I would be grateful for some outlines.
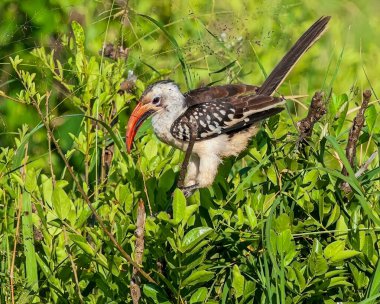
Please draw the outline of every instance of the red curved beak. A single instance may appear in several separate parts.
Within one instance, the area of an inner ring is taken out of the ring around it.
[[[126,144],[128,153],[130,153],[133,141],[138,130],[144,121],[151,115],[155,112],[154,108],[155,107],[150,104],[144,104],[140,102],[139,102],[135,109],[133,111],[128,122],[126,136]]]

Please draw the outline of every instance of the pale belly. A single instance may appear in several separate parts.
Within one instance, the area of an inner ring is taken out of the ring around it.
[[[259,128],[258,124],[254,124],[249,128],[243,131],[237,133],[232,136],[226,135],[224,134],[207,140],[197,141],[194,145],[193,149],[193,153],[197,154],[200,158],[204,155],[216,155],[220,158],[225,158],[231,156],[236,156],[246,149],[250,139],[258,132]],[[186,151],[188,143],[177,139],[172,136],[168,128],[157,127],[157,122],[154,129],[156,136],[162,141],[170,145],[183,151]]]

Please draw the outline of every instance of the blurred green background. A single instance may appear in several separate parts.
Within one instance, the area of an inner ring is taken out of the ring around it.
[[[328,31],[298,64],[280,90],[280,94],[311,94],[319,88],[332,86],[336,94],[354,92],[372,86],[376,94],[380,35],[378,28],[380,2],[375,0],[355,1],[298,1],[284,0],[262,1],[107,1],[68,1],[58,0],[46,1],[2,1],[0,5],[0,90],[12,95],[21,88],[15,79],[8,58],[18,55],[29,60],[28,64],[32,70],[38,61],[27,53],[35,47],[42,46],[55,49],[57,58],[66,58],[60,42],[63,35],[71,35],[71,21],[76,20],[84,27],[86,35],[86,52],[90,55],[97,54],[104,43],[121,44],[129,49],[128,64],[137,77],[145,83],[161,77],[175,79],[184,90],[212,83],[242,82],[260,85],[264,78],[258,59],[268,73],[297,38],[313,21],[324,15],[332,15]],[[0,98],[0,145],[11,145],[12,134],[24,123],[36,126],[37,120],[33,113],[24,106]],[[187,88],[179,63],[175,47],[164,33],[154,24],[138,14],[144,14],[158,20],[179,44],[180,50],[190,69],[191,82]],[[59,111],[72,112],[72,108],[64,102]],[[47,77],[45,86],[54,87],[54,82]],[[62,100],[62,96],[58,94],[52,98]],[[216,73],[227,66],[222,72]],[[305,98],[304,103],[310,102]]]

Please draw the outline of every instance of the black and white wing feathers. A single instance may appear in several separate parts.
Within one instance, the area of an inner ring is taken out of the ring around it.
[[[278,113],[284,109],[280,105],[285,101],[281,98],[271,96],[257,95],[250,93],[224,98],[211,100],[207,102],[199,103],[189,107],[173,124],[171,128],[171,134],[176,138],[185,141],[190,140],[192,126],[196,125],[196,135],[195,140],[198,141],[212,138],[222,134],[231,134],[243,130],[255,123]]]

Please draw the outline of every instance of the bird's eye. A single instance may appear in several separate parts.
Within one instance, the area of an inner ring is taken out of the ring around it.
[[[158,97],[154,97],[152,101],[152,104],[155,105],[159,105],[160,103],[160,97],[156,96]]]

